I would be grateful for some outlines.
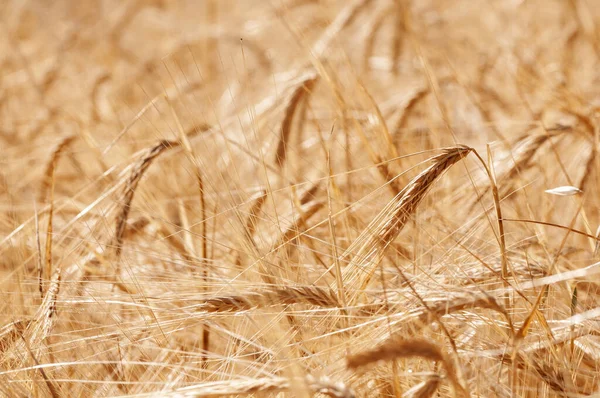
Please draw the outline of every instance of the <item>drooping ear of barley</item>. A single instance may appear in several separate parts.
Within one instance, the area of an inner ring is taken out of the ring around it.
[[[55,173],[61,155],[64,151],[74,140],[75,136],[70,135],[63,138],[58,144],[52,152],[51,158],[46,167],[39,195],[39,200],[43,202],[48,200],[49,205],[45,251],[45,275],[49,280],[52,276],[52,253],[53,231],[54,201]],[[43,281],[44,273],[41,267],[38,272],[39,280],[39,290],[43,298],[44,292]]]
[[[409,182],[405,188],[385,207],[365,229],[352,245],[344,252],[343,258],[352,257],[344,273],[344,282],[345,288],[355,291],[355,299],[359,292],[365,289],[383,256],[385,251],[402,230],[421,202],[433,184],[446,170],[466,156],[473,150],[469,147],[460,145],[455,147],[445,148],[442,153],[429,159],[432,164]]]
[[[59,160],[61,156],[68,147],[72,144],[76,137],[72,135],[67,136],[62,138],[60,142],[56,146],[52,152],[51,157],[45,169],[44,176],[40,189],[39,194],[39,198],[40,202],[44,202],[48,194],[48,190],[49,190],[52,184],[52,179]]]
[[[463,395],[467,395],[465,389],[460,383],[456,367],[452,361],[442,350],[438,345],[431,341],[423,339],[404,339],[396,337],[391,337],[373,349],[364,351],[347,357],[347,367],[352,370],[381,361],[388,361],[400,358],[407,358],[416,357],[441,363],[446,372],[446,376],[450,381],[455,389]]]
[[[396,338],[390,338],[375,348],[351,355],[347,357],[347,367],[350,369],[356,369],[380,361],[385,361],[399,358],[418,357],[429,360],[443,362],[447,359],[445,355],[438,346],[429,341],[421,339],[412,339],[404,340]]]
[[[434,374],[424,381],[418,384],[403,394],[402,398],[429,398],[434,396],[438,389],[443,379],[438,375]]]
[[[292,128],[292,123],[294,119],[294,116],[303,100],[307,100],[318,80],[318,76],[308,76],[302,81],[300,83],[293,93],[286,108],[284,118],[281,124],[280,136],[275,154],[275,163],[281,169],[284,165],[287,157],[289,145],[289,140]]]
[[[155,158],[168,149],[179,146],[179,142],[175,141],[162,140],[157,144],[149,148],[143,156],[138,161],[132,169],[126,184],[124,191],[120,200],[121,209],[117,217],[116,224],[115,233],[110,244],[114,251],[117,261],[120,256],[122,249],[123,238],[125,233],[130,207],[132,202],[138,185],[145,172],[150,166]]]
[[[126,178],[124,190],[119,200],[120,208],[116,218],[115,228],[115,232],[108,245],[111,249],[116,263],[116,270],[115,275],[119,275],[119,262],[122,250],[124,237],[126,233],[128,219],[133,199],[139,183],[145,173],[155,159],[167,150],[180,146],[180,141],[162,140],[146,150],[135,164],[131,166],[129,176]],[[132,293],[129,289],[116,278],[115,285],[125,292]],[[89,273],[89,269],[85,268],[83,279],[85,280]],[[93,257],[91,262],[97,262],[97,258]],[[191,134],[197,134],[196,130]]]

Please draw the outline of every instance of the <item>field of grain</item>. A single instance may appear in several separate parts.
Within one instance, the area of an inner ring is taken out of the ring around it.
[[[3,0],[0,9],[0,396],[13,397],[452,397],[600,397],[600,228],[600,8],[597,0],[35,0]]]

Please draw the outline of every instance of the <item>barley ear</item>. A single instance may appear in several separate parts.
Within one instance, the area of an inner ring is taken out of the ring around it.
[[[432,164],[409,182],[407,186],[379,213],[347,251],[347,255],[352,255],[352,260],[345,270],[344,281],[346,286],[356,286],[359,292],[366,288],[385,252],[402,230],[436,180],[448,169],[466,156],[473,150],[469,147],[461,145],[444,149],[441,154],[433,157],[429,160]]]

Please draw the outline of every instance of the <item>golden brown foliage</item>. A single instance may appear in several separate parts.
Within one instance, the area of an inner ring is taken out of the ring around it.
[[[399,397],[513,396],[536,397],[597,396],[600,392],[600,291],[598,281],[600,154],[600,10],[593,1],[301,0],[133,0],[29,1],[5,0],[0,9],[0,397],[266,396]],[[574,195],[560,196],[555,188],[567,186]]]

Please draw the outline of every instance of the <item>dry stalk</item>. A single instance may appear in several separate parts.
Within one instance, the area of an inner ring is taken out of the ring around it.
[[[555,350],[561,350],[563,346],[569,345],[573,340],[577,341],[579,338],[599,335],[597,325],[586,323],[578,323],[579,326],[566,328],[562,331],[552,330],[553,340],[547,339],[541,339],[537,342],[532,342],[525,345],[521,345],[522,348],[517,351],[516,355],[509,352],[504,348],[494,350],[490,350],[485,352],[486,357],[492,358],[507,364],[511,364],[515,363],[519,368],[524,368],[528,362],[528,358],[543,358],[551,356],[557,358]]]
[[[513,345],[514,345],[513,349],[514,351],[513,356],[516,356],[520,345],[528,334],[533,322],[534,317],[538,317],[539,320],[542,316],[538,310],[543,298],[547,295],[548,289],[548,285],[541,289],[537,299],[528,315],[514,337]],[[550,330],[549,334],[552,339],[552,334]]]
[[[509,264],[507,253],[503,217],[500,202],[500,198],[496,175],[493,165],[493,161],[489,145],[488,148],[488,165],[483,159],[476,150],[474,153],[477,158],[485,169],[490,184],[490,188],[492,192],[496,214],[496,218],[498,227],[498,235],[496,236],[499,246],[501,261],[501,278],[505,288],[508,284],[507,280]],[[506,294],[505,299],[505,304],[507,308],[511,307],[510,297]]]
[[[334,266],[333,264],[334,275],[337,291],[337,296],[344,309],[342,309],[342,315],[346,315],[346,304],[345,291],[343,283],[343,274],[339,260],[338,243],[336,235],[336,228],[333,217],[332,195],[335,195],[339,200],[340,193],[333,178],[333,172],[331,162],[331,149],[330,147],[326,149],[326,156],[328,175],[328,181],[326,193],[327,197],[327,218],[329,229],[329,233],[331,241],[331,249],[334,259]],[[310,242],[311,251],[320,259],[316,254],[312,240],[308,239]],[[321,264],[330,272],[332,271],[320,260]],[[343,319],[345,329],[347,326],[347,320]]]
[[[386,185],[390,190],[394,196],[398,195],[400,189],[397,182],[389,168],[388,163],[384,160],[380,154],[377,154],[365,132],[356,119],[353,119],[353,122],[364,146],[364,147],[380,175],[381,175],[386,183]],[[388,148],[392,148],[395,151],[391,137],[384,121],[384,124],[380,125],[384,131],[389,143]]]
[[[346,286],[353,285],[358,282],[358,286],[361,291],[365,289],[386,250],[401,231],[433,184],[445,171],[470,153],[472,149],[465,146],[457,146],[443,149],[442,154],[432,157],[429,161],[434,163],[410,181],[407,185],[378,215],[365,229],[361,235],[350,247],[342,257],[353,256],[352,260],[346,268],[344,278]]]
[[[200,211],[201,213],[201,229],[200,233],[201,247],[201,252],[200,256],[202,259],[206,259],[208,254],[207,245],[207,222],[206,205],[204,179],[202,175],[202,168],[192,147],[188,137],[180,121],[170,100],[167,97],[167,101],[177,124],[181,142],[191,161],[195,169],[195,174],[198,191]],[[202,272],[204,281],[206,281],[208,276],[206,268],[204,268]],[[194,134],[199,130],[193,130]]]
[[[600,226],[599,226],[596,231],[594,239],[595,241],[593,255],[596,258],[600,249]]]
[[[51,183],[49,204],[48,219],[46,233],[45,258],[45,274],[50,280],[52,273],[52,254],[53,232],[54,199],[55,176],[53,167],[51,174]],[[39,281],[40,283],[39,288],[42,293],[44,289],[43,282],[44,277],[41,273],[39,276]]]
[[[387,185],[394,196],[398,194],[400,191],[399,185],[397,180],[395,177],[394,173],[390,170],[388,162],[383,160],[380,155],[376,155],[376,158],[374,162],[376,164],[379,171],[382,176],[387,183]]]
[[[34,221],[36,240],[37,258],[36,267],[37,265],[38,288],[40,295],[40,299],[43,299],[44,295],[43,278],[43,256],[41,248],[40,232],[40,228],[39,224],[37,206],[34,200]]]

